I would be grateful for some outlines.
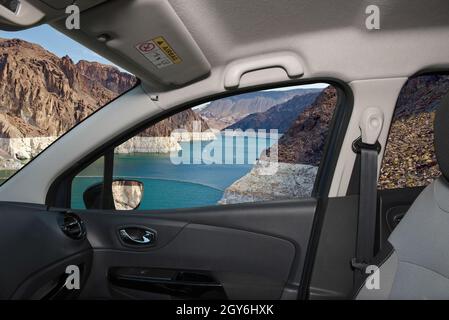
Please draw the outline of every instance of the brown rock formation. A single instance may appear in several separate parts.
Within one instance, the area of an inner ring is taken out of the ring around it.
[[[75,65],[68,55],[60,58],[39,46],[19,39],[0,39],[0,137],[7,138],[51,136],[58,136],[65,132],[89,115],[98,108],[106,104],[118,95],[132,87],[136,82],[136,78],[112,66],[81,60]],[[170,136],[171,131],[178,128],[184,128],[191,131],[193,121],[200,121],[203,132],[209,128],[206,122],[192,110],[187,110],[162,121],[141,133],[142,136]]]
[[[139,134],[141,136],[166,137],[170,136],[172,131],[176,129],[184,129],[190,132],[193,132],[193,129],[197,130],[197,128],[193,128],[194,121],[196,121],[202,131],[205,131],[209,129],[209,127],[205,120],[204,120],[197,114],[191,109],[187,109],[170,117],[159,122],[153,126],[149,127]]]
[[[429,184],[432,180],[439,176],[440,172],[435,157],[433,141],[433,121],[435,114],[435,110],[438,106],[443,96],[449,92],[449,75],[423,75],[411,79],[405,84],[400,93],[395,110],[383,160],[381,168],[381,174],[379,180],[379,187],[383,189],[400,188],[422,186]]]
[[[302,112],[292,125],[279,140],[278,145],[278,161],[286,163],[297,163],[318,166],[322,156],[325,142],[337,100],[337,93],[334,87],[330,86],[325,89],[322,92],[311,105]]]
[[[304,109],[308,107],[316,99],[320,92],[308,93],[295,96],[287,101],[276,105],[264,112],[252,113],[225,129],[240,129],[244,130],[251,129],[255,130],[262,129],[268,130],[273,129],[277,129],[281,133],[285,132],[290,127],[292,123]]]
[[[128,88],[132,87],[136,80],[133,76],[119,71],[115,67],[81,61],[77,65],[67,56],[60,58],[39,46],[19,39],[0,39],[0,112],[3,116],[0,120],[0,137],[15,137],[56,136],[65,132],[94,111],[94,110],[108,102]]]
[[[274,106],[285,102],[296,96],[319,92],[319,89],[291,89],[293,90],[279,91],[257,91],[224,98],[213,101],[200,111],[199,112],[202,117],[206,119],[210,127],[221,130],[233,124],[251,114],[258,113],[262,113]]]

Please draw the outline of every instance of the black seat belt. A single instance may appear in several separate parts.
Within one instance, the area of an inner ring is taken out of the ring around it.
[[[370,264],[374,256],[375,237],[377,210],[377,168],[378,154],[380,150],[380,145],[377,141],[374,145],[362,143],[360,138],[354,142],[354,148],[360,155],[360,169],[358,219],[356,250],[356,257],[352,259],[351,264],[353,268],[365,272],[366,267]]]
[[[360,122],[360,128],[362,132],[362,136],[353,142],[353,150],[360,154],[360,171],[358,219],[356,250],[356,255],[351,261],[351,267],[361,272],[355,274],[355,286],[359,280],[364,279],[367,266],[369,266],[373,260],[374,256],[377,209],[377,169],[378,155],[380,151],[380,145],[377,140],[383,125],[383,113],[377,108],[367,108],[362,115]]]

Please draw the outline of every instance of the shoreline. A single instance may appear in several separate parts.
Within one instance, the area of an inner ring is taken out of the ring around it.
[[[8,170],[15,171],[19,170],[31,160],[60,137],[55,136],[48,136],[44,137],[10,138],[0,138],[0,173]],[[212,141],[218,138],[213,132],[205,132],[191,133],[187,132],[175,137],[154,137],[134,136],[115,149],[115,152],[119,154],[142,153],[154,153],[163,154],[181,150],[180,142],[195,141]]]

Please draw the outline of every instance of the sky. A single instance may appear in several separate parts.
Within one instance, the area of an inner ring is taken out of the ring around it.
[[[60,57],[67,55],[76,63],[80,60],[96,61],[101,63],[113,65],[112,63],[89,49],[83,46],[56,30],[47,25],[42,25],[27,30],[12,32],[4,31],[0,30],[0,38],[18,38],[23,40],[41,45],[44,48]]]

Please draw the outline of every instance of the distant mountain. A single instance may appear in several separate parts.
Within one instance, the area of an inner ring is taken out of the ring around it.
[[[278,161],[285,163],[297,163],[318,166],[322,155],[331,119],[333,115],[337,100],[337,93],[335,87],[329,86],[320,93],[313,103],[302,112],[296,119],[291,126],[278,141]]]
[[[243,94],[238,95],[213,101],[209,105],[198,112],[208,123],[212,127],[220,130],[233,124],[250,114],[264,112],[276,105],[285,102],[295,96],[318,92],[322,89],[295,89],[297,90],[277,91],[262,91]]]
[[[290,127],[293,122],[304,109],[314,102],[319,94],[319,92],[309,93],[298,95],[285,102],[276,105],[263,112],[253,113],[247,116],[225,129],[240,129],[244,130],[251,129],[257,130],[258,129],[266,129],[264,130],[277,129],[281,133],[285,132]]]
[[[209,129],[208,123],[197,114],[191,109],[187,109],[168,118],[163,120],[152,126],[146,129],[138,135],[142,136],[163,137],[170,137],[173,130],[179,129],[183,129],[189,132],[192,132],[198,128],[193,126],[194,121],[196,121],[200,127],[201,131],[205,131]]]

